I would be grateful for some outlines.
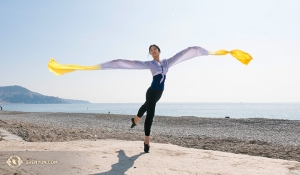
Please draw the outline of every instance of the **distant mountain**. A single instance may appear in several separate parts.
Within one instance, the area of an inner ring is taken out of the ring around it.
[[[0,87],[0,103],[16,103],[35,104],[54,104],[73,103],[89,103],[88,101],[78,100],[63,99],[58,97],[48,96],[43,95],[35,92],[33,92],[23,87],[15,85],[16,86],[6,86]]]

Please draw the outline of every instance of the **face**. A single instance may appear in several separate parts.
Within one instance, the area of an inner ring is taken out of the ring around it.
[[[155,57],[159,56],[159,49],[158,51],[157,47],[153,46],[151,46],[150,51],[150,55],[151,53],[152,57]]]

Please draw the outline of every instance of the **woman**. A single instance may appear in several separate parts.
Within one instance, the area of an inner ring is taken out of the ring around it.
[[[168,69],[176,64],[181,62],[195,57],[209,54],[208,51],[200,47],[194,46],[196,47],[190,47],[178,53],[171,58],[167,59],[160,60],[160,48],[156,45],[151,45],[149,48],[149,52],[154,59],[151,61],[114,60],[101,64],[101,70],[112,69],[150,69],[152,74],[153,78],[151,85],[148,89],[146,93],[146,101],[139,109],[136,117],[131,119],[132,124],[131,127],[132,128],[137,125],[140,119],[144,114],[147,111],[144,127],[145,136],[144,145],[144,152],[148,154],[150,147],[150,135],[153,118],[155,114],[155,108],[156,104],[161,97],[164,89],[164,83],[166,79],[166,75],[168,71]]]

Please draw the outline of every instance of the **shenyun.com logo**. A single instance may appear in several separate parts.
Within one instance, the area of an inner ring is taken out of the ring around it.
[[[9,166],[12,168],[16,168],[20,166],[23,162],[21,158],[19,156],[15,155],[11,156],[10,156],[6,162],[8,165]]]

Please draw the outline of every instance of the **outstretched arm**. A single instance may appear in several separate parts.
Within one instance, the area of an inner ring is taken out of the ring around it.
[[[168,67],[174,66],[175,65],[181,62],[198,56],[209,55],[209,53],[206,49],[196,46],[192,47],[188,47],[187,49],[183,50],[172,57],[168,59],[167,58],[167,63]]]
[[[110,61],[100,64],[102,70],[113,69],[149,69],[149,65],[148,61],[143,61],[131,60],[117,59],[119,60],[114,60]]]

